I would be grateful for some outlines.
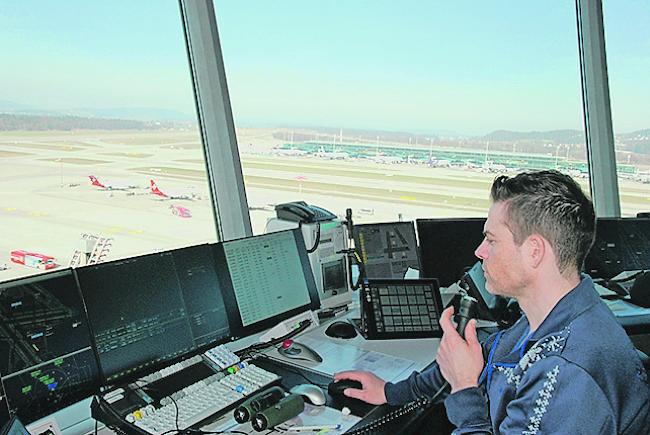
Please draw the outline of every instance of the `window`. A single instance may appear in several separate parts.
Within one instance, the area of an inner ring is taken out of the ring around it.
[[[647,79],[650,68],[650,31],[647,24],[650,19],[650,3],[640,1],[629,1],[625,2],[603,1],[603,17],[605,33],[612,116],[617,166],[621,211],[622,216],[634,216],[639,212],[650,212],[650,125],[647,114],[650,97],[650,84]]]
[[[63,267],[83,261],[86,251],[92,252],[91,261],[101,261],[216,240],[216,232],[210,201],[203,153],[197,122],[191,79],[179,10],[177,2],[135,1],[113,2],[49,2],[25,1],[5,4],[0,12],[0,46],[4,65],[0,72],[0,157],[0,266],[10,267],[0,272],[0,280],[36,273],[54,263]],[[20,251],[14,261],[10,260],[11,251]]]
[[[497,173],[554,167],[575,175],[588,192],[587,170],[574,4],[564,2],[551,8],[542,0],[514,8],[510,2],[420,2],[363,1],[330,3],[297,1],[271,2],[214,0],[254,234],[264,231],[266,220],[274,216],[273,204],[296,200],[310,202],[344,216],[346,207],[353,208],[355,222],[409,220],[421,217],[486,216],[489,186]]]

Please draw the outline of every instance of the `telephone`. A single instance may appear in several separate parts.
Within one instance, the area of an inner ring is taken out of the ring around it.
[[[520,316],[519,306],[514,299],[504,297],[492,294],[487,290],[486,286],[485,277],[482,268],[482,263],[478,261],[463,275],[459,282],[460,287],[470,296],[476,299],[478,304],[478,317],[482,319],[494,321],[501,327],[507,327],[513,324]]]
[[[304,201],[296,201],[293,202],[278,204],[275,207],[276,214],[278,219],[289,221],[307,223],[311,223],[324,221],[328,221],[336,219],[336,215],[325,209],[305,203]]]

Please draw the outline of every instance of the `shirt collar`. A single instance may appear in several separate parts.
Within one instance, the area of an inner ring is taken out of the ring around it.
[[[563,297],[554,307],[531,337],[531,341],[536,341],[550,334],[558,331],[558,327],[563,327],[569,324],[573,319],[599,301],[599,297],[594,289],[594,285],[592,279],[587,274],[582,274],[580,283]]]

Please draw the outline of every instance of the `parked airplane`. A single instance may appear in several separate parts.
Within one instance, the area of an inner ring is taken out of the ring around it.
[[[347,159],[349,158],[349,154],[345,152],[335,152],[337,151],[330,152],[326,152],[322,146],[318,149],[320,150],[314,154],[316,157],[327,158],[333,160],[342,160]]]
[[[181,200],[192,200],[199,199],[199,197],[196,193],[189,190],[185,190],[181,191],[177,190],[168,190],[164,192],[160,190],[152,178],[150,181],[151,186],[150,189],[151,193],[158,196],[163,199],[168,200],[174,199]]]
[[[303,156],[307,154],[307,152],[302,150],[296,149],[285,149],[277,148],[272,151],[273,154],[283,156]]]
[[[88,175],[91,182],[91,185],[105,190],[128,190],[135,189],[141,187],[141,186],[134,185],[126,183],[103,183],[98,180],[94,175]]]
[[[389,156],[381,154],[379,154],[372,158],[372,159],[375,163],[386,164],[397,164],[405,162],[403,161],[405,160],[401,157],[397,156]]]

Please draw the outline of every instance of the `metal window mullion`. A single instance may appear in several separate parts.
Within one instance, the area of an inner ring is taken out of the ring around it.
[[[208,178],[217,228],[217,232],[220,240],[228,240],[252,235],[252,230],[235,130],[214,9],[212,0],[179,0],[183,19],[196,100],[199,121],[203,142]]]
[[[578,25],[578,32],[584,112],[591,191],[597,217],[620,217],[620,203],[616,167],[614,138],[612,124],[603,23],[601,0],[576,0]]]

